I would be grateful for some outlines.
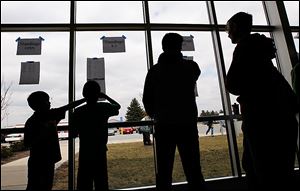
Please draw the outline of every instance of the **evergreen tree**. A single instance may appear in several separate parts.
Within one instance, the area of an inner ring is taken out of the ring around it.
[[[136,98],[133,98],[131,102],[129,107],[127,107],[126,117],[126,121],[140,121],[144,116],[145,118],[146,113],[145,112],[139,103]]]

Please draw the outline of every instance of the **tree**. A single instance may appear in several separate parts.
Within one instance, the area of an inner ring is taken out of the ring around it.
[[[1,82],[1,122],[9,115],[8,110],[7,111],[9,105],[11,104],[11,100],[10,99],[12,94],[10,90],[12,84],[11,83],[7,86],[2,77]]]
[[[214,110],[210,111],[206,110],[207,111],[202,110],[200,116],[202,117],[211,116],[215,116],[220,114],[216,111],[212,111]]]
[[[136,98],[133,98],[131,102],[129,107],[127,107],[127,109],[126,116],[125,116],[127,121],[140,121],[144,116],[145,118],[146,114],[145,112],[139,103]]]

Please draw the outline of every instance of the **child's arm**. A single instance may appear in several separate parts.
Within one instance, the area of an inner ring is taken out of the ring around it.
[[[79,105],[85,102],[87,100],[84,98],[77,100],[66,105],[59,108],[65,111],[69,110],[70,109],[74,108]]]
[[[101,92],[99,98],[103,98],[107,100],[112,104],[116,106],[118,110],[121,108],[121,105],[117,102],[111,98],[107,95]]]

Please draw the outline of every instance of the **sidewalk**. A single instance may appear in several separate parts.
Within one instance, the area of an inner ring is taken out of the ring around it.
[[[26,158],[19,159],[3,165],[1,165],[1,190],[25,190],[27,185],[27,162],[29,157],[24,157]],[[58,168],[63,162],[67,161],[68,157],[68,148],[67,141],[60,141],[60,145],[62,157],[62,159],[60,162],[56,163],[55,168]],[[76,141],[75,152],[76,154],[79,150],[79,146],[78,141]]]

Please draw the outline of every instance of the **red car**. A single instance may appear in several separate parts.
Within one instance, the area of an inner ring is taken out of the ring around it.
[[[120,134],[133,134],[134,129],[131,127],[121,127],[123,128],[119,128]]]

